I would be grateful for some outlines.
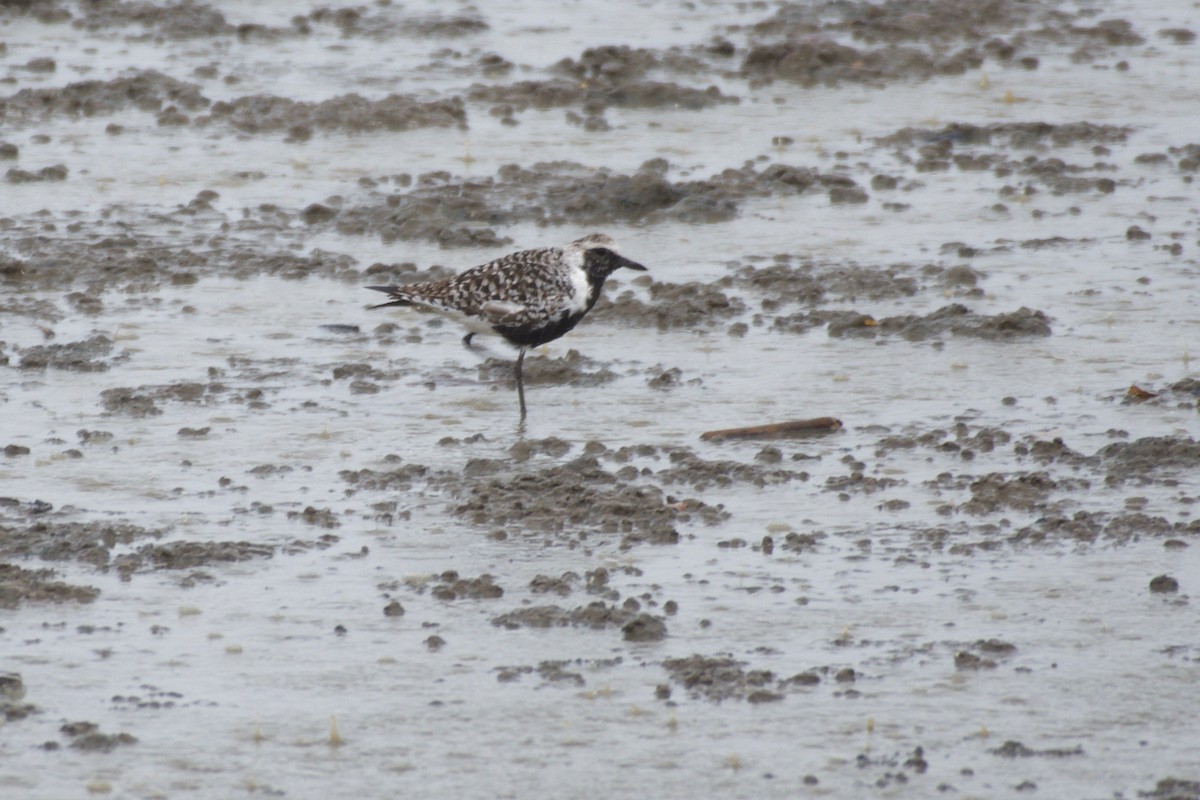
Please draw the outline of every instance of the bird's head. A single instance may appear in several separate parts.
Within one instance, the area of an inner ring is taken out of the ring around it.
[[[638,271],[646,271],[646,267],[620,255],[615,242],[610,236],[600,233],[594,233],[572,242],[565,250],[567,262],[584,270],[596,283],[601,283],[613,272],[622,267]]]

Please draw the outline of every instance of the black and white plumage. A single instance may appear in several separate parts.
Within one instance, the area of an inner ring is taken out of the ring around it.
[[[476,333],[497,334],[519,349],[515,372],[522,421],[527,417],[521,368],[526,349],[552,341],[572,330],[594,305],[608,276],[621,267],[642,271],[647,268],[620,255],[612,238],[598,232],[572,242],[565,248],[552,247],[515,252],[447,279],[417,284],[366,287],[389,295],[392,300],[373,307],[414,306],[433,311],[467,326],[466,345]]]

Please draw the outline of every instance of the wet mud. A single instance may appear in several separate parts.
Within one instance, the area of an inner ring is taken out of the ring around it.
[[[317,781],[336,793],[435,791],[459,797],[662,790],[662,796],[839,794],[888,796],[1048,794],[1195,798],[1196,704],[1185,674],[1200,656],[1187,637],[1200,533],[1200,385],[1195,376],[1196,177],[1200,152],[1177,76],[1196,66],[1194,25],[1180,3],[1150,14],[1132,5],[949,1],[576,9],[378,4],[342,7],[54,1],[0,4],[0,690],[2,786],[31,798],[96,793],[161,796],[202,786],[300,796]],[[437,280],[514,249],[564,243],[590,230],[609,230],[649,272],[613,278],[581,328],[524,359],[530,426],[518,426],[511,353],[460,343],[462,331],[418,311],[368,310],[365,284]],[[701,438],[705,431],[830,416],[844,424],[771,441]]]

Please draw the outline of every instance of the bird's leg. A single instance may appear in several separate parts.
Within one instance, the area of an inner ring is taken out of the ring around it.
[[[472,331],[467,333],[462,339],[464,346],[470,348],[474,346],[470,342],[476,333]]]
[[[515,367],[515,375],[518,393],[520,409],[520,421],[524,422],[526,415],[526,405],[523,386],[522,366],[526,348],[522,347],[519,352]]]

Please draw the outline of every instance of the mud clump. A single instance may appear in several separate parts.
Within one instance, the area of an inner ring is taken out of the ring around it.
[[[73,21],[73,26],[91,31],[98,31],[110,28],[138,25],[147,31],[153,31],[155,35],[172,40],[180,40],[233,35],[237,30],[220,12],[205,4],[187,2],[160,6],[147,3],[103,3],[89,4],[81,7],[82,16]]]
[[[1008,740],[1002,745],[989,751],[995,755],[1011,759],[1035,757],[1060,758],[1079,756],[1084,754],[1082,747],[1078,746],[1069,749],[1065,748],[1050,748],[1042,750],[1032,749],[1015,740]]]
[[[666,636],[666,625],[661,619],[600,601],[595,601],[587,605],[568,610],[555,605],[531,606],[502,614],[492,619],[492,625],[508,629],[531,628],[585,627],[597,630],[609,628],[620,628],[628,641],[656,641]]]
[[[159,538],[164,532],[160,530],[149,529],[123,522],[64,522],[42,519],[25,526],[0,524],[0,557],[17,558],[36,558],[47,561],[72,561],[104,568],[108,566],[113,548],[147,538]]]
[[[607,123],[601,124],[603,111],[609,107],[628,108],[653,108],[699,110],[722,104],[739,103],[739,98],[723,94],[718,87],[694,88],[671,82],[604,79],[587,83],[563,78],[553,78],[542,80],[528,80],[502,86],[475,84],[467,92],[468,99],[474,102],[489,103],[504,109],[504,116],[511,119],[511,111],[523,111],[530,108],[578,107],[586,116],[577,122],[594,131],[607,130]]]
[[[998,473],[993,473],[972,482],[970,486],[972,498],[958,508],[964,512],[977,515],[993,513],[1003,509],[1012,509],[1027,511],[1044,509],[1047,499],[1052,492],[1060,487],[1046,472],[1036,472],[1009,477]]]
[[[92,587],[74,585],[54,580],[55,571],[50,569],[31,570],[12,564],[0,564],[0,608],[11,609],[19,608],[23,603],[61,603],[66,602],[91,603],[100,595],[99,589]]]
[[[454,38],[487,31],[491,27],[476,13],[461,13],[452,15],[434,14],[416,17],[405,20],[402,27],[405,32],[412,36]]]
[[[382,130],[401,131],[424,127],[466,127],[466,114],[461,98],[423,102],[414,97],[393,94],[378,100],[370,100],[356,94],[348,94],[318,102],[300,101],[282,97],[261,95],[241,97],[231,101],[220,101],[212,105],[209,115],[197,118],[196,124],[203,126],[219,123],[226,124],[243,133],[252,134],[303,130],[340,131],[357,133]]]
[[[274,556],[275,547],[247,542],[181,542],[145,545],[134,552],[117,556],[113,561],[113,567],[123,576],[155,569],[178,570],[191,569],[216,563],[230,563]]]
[[[721,282],[751,290],[768,298],[773,304],[794,303],[806,305],[817,305],[830,299],[851,302],[862,299],[875,301],[912,296],[918,292],[919,284],[916,278],[907,273],[912,269],[907,265],[894,265],[884,268],[874,265],[866,266],[855,264],[821,264],[787,253],[771,257],[776,263],[761,267],[750,264],[739,266],[733,275]]]
[[[675,284],[655,281],[649,287],[651,302],[647,303],[628,293],[624,293],[615,300],[602,299],[598,306],[605,316],[615,318],[627,323],[654,327],[661,331],[679,328],[693,328],[711,326],[740,315],[746,311],[746,306],[740,298],[729,296],[715,285],[701,283]]]
[[[539,439],[522,439],[510,446],[508,451],[511,457],[518,463],[526,461],[538,455],[544,455],[554,458],[562,457],[572,449],[573,445],[566,440],[555,436]]]
[[[739,98],[726,95],[715,85],[700,88],[650,79],[650,72],[672,71],[691,77],[705,72],[705,65],[699,60],[674,53],[668,54],[620,45],[607,45],[585,50],[578,59],[564,58],[550,69],[555,77],[521,81],[506,85],[476,84],[468,90],[468,98],[476,102],[494,104],[492,113],[510,118],[513,111],[567,107],[578,109],[569,113],[568,119],[593,131],[609,130],[602,113],[610,107],[700,110],[722,104],[739,103]]]
[[[102,403],[105,410],[111,414],[118,414],[138,418],[157,416],[162,414],[161,410],[155,403],[153,398],[146,394],[141,394],[132,388],[123,387],[104,390],[101,394]]]
[[[488,574],[481,575],[477,578],[462,578],[456,571],[450,570],[442,573],[439,577],[440,582],[431,589],[431,593],[434,598],[445,601],[452,601],[460,599],[498,599],[504,595],[504,589],[495,583],[493,577]]]
[[[85,340],[63,344],[36,345],[20,350],[21,358],[19,365],[21,369],[45,369],[49,368],[81,372],[100,372],[109,370],[113,359],[109,358],[113,349],[113,341],[106,336],[99,334]]]
[[[105,216],[124,217],[121,210],[106,209],[94,220],[62,222],[80,230],[71,236],[58,238],[40,236],[34,241],[16,234],[12,239],[25,256],[20,260],[0,258],[0,281],[23,288],[60,291],[86,279],[87,291],[70,292],[65,298],[75,312],[95,315],[105,310],[99,293],[114,287],[136,287],[140,292],[159,288],[166,279],[178,285],[193,283],[201,276],[214,275],[243,279],[261,274],[299,280],[310,276],[341,277],[355,274],[353,257],[317,250],[302,255],[293,252],[265,251],[225,239],[216,229],[225,223],[225,216],[212,213],[210,218],[197,220],[183,210],[175,212],[188,219],[188,227],[212,225],[209,246],[203,254],[176,244],[163,244],[157,237],[148,235],[107,236]],[[24,302],[6,298],[0,301],[0,310],[55,321],[64,313],[48,302]],[[296,220],[296,214],[259,207],[246,211],[253,216],[252,225],[282,233]],[[136,228],[148,225],[145,219],[131,218],[121,225]]]
[[[768,670],[747,670],[744,663],[727,656],[713,656],[694,655],[686,658],[677,658],[664,660],[661,665],[668,671],[671,680],[685,688],[691,696],[715,702],[733,699],[756,703],[782,700],[786,689],[812,684],[805,681],[778,680],[776,674]]]
[[[778,164],[759,169],[753,162],[739,169],[728,169],[705,180],[672,180],[667,174],[671,166],[663,159],[652,159],[630,174],[604,168],[598,169],[574,162],[540,162],[528,167],[512,164],[501,167],[495,177],[459,179],[444,171],[422,174],[396,192],[377,198],[373,203],[343,207],[331,223],[345,235],[377,235],[386,241],[419,239],[433,241],[445,246],[493,246],[508,242],[497,235],[493,226],[521,224],[605,226],[611,224],[673,222],[718,222],[736,218],[746,198],[798,194],[804,191],[856,186],[850,177]]]
[[[88,722],[65,723],[59,730],[71,739],[70,746],[84,751],[108,753],[121,746],[133,744],[138,741],[135,737],[127,733],[111,734],[102,733],[96,723]]]
[[[917,172],[944,172],[954,167],[962,171],[991,171],[998,179],[1018,175],[1027,178],[1023,187],[1004,185],[998,190],[1001,197],[1031,196],[1038,190],[1034,184],[1041,184],[1057,195],[1090,192],[1110,195],[1120,184],[1107,174],[1116,168],[1101,162],[1071,164],[1064,157],[1031,155],[1015,159],[1008,151],[1021,150],[1045,151],[1071,148],[1090,143],[1097,147],[1126,142],[1132,128],[1083,122],[1062,124],[1027,122],[1022,123],[996,123],[984,126],[956,122],[941,129],[906,128],[875,140],[879,146],[896,148],[897,156],[913,163]],[[984,148],[993,148],[992,152],[979,152]]]
[[[6,182],[15,184],[62,181],[66,180],[69,172],[66,166],[59,164],[41,168],[35,172],[14,168],[8,170],[5,175]]]
[[[1200,460],[1200,443],[1189,437],[1169,437],[1145,437],[1132,442],[1116,442],[1101,449],[1097,455],[1104,464],[1110,479],[1115,481],[1134,480],[1149,482],[1163,479],[1156,474],[1162,471],[1192,470]]]
[[[981,66],[987,58],[1036,70],[1038,58],[1025,52],[1044,53],[1051,45],[1076,46],[1072,59],[1086,62],[1113,48],[1137,45],[1144,41],[1125,20],[1105,20],[1092,25],[1073,23],[1090,18],[1087,11],[1071,15],[1060,10],[1015,3],[957,3],[952,0],[932,0],[915,9],[911,3],[889,0],[881,3],[849,2],[819,9],[795,3],[784,4],[772,15],[749,27],[754,38],[741,64],[741,74],[757,81],[786,80],[806,86],[863,83],[882,86],[897,80],[922,80],[938,75],[956,75]]]
[[[158,113],[167,105],[178,106],[190,111],[201,110],[209,105],[209,100],[202,95],[198,85],[174,79],[154,70],[147,70],[106,81],[92,80],[73,83],[61,88],[23,89],[8,97],[0,99],[0,119],[10,123],[26,123],[57,114],[79,117],[93,117],[109,115],[132,108],[151,113]]]
[[[532,594],[544,594],[553,593],[563,597],[573,592],[573,584],[579,582],[579,574],[568,572],[557,578],[539,574],[530,581],[529,588]]]
[[[876,144],[887,147],[904,148],[922,147],[933,145],[940,147],[971,146],[989,146],[1010,149],[1029,149],[1046,146],[1065,148],[1085,144],[1123,144],[1134,130],[1130,127],[1086,122],[1054,124],[1041,122],[1008,122],[983,125],[967,123],[951,123],[938,130],[908,127],[886,136],[875,138]]]
[[[972,646],[984,655],[980,655],[965,649],[957,651],[954,656],[954,662],[956,670],[978,670],[993,669],[998,666],[996,658],[1005,658],[1016,652],[1016,647],[1010,643],[995,639],[978,641]]]
[[[741,72],[745,77],[757,79],[784,80],[810,87],[821,85],[834,86],[844,82],[884,85],[902,75],[907,79],[922,80],[938,75],[958,75],[982,65],[984,58],[981,52],[969,48],[947,55],[935,56],[913,49],[862,50],[832,41],[808,40],[754,44],[742,62]]]
[[[24,89],[0,101],[0,120],[11,123],[27,123],[56,114],[83,117],[112,115],[131,108],[156,115],[159,126],[186,125],[209,127],[215,124],[227,125],[243,134],[291,132],[295,140],[304,141],[315,131],[365,132],[382,130],[403,131],[423,127],[466,127],[466,112],[461,97],[424,101],[411,96],[392,94],[375,101],[353,93],[318,102],[301,101],[279,96],[255,95],[212,102],[196,84],[180,81],[153,70],[148,70],[107,81],[82,81],[59,88]]]
[[[516,525],[520,529],[584,539],[591,534],[620,534],[623,548],[637,542],[672,544],[678,541],[679,535],[675,527],[676,513],[669,507],[661,490],[655,486],[638,486],[620,482],[615,476],[601,469],[593,458],[582,457],[566,464],[551,466],[535,471],[468,484],[458,490],[465,498],[451,511],[475,524],[495,527]]]
[[[34,704],[21,702],[25,696],[26,690],[21,675],[17,673],[0,671],[0,721],[7,722],[12,722],[24,719],[33,714],[39,713],[40,709]],[[4,607],[1,600],[0,607]]]
[[[1186,539],[1200,535],[1200,519],[1187,522],[1172,522],[1160,516],[1153,516],[1138,512],[1118,514],[1080,510],[1068,517],[1052,510],[1032,524],[1021,528],[1009,537],[1011,544],[1068,541],[1090,543],[1101,540],[1121,544],[1148,538],[1166,540],[1173,539]]]
[[[1200,800],[1200,781],[1186,780],[1171,778],[1166,778],[1158,781],[1153,790],[1137,792],[1137,797],[1146,800]]]
[[[1151,593],[1175,593],[1179,591],[1179,584],[1178,580],[1171,576],[1165,574],[1154,577],[1149,583],[1149,589]]]
[[[896,335],[911,341],[920,341],[947,335],[1002,341],[1031,336],[1050,336],[1051,330],[1048,318],[1044,312],[1023,307],[1017,311],[991,315],[976,314],[961,304],[951,304],[924,316],[908,315],[879,319],[873,324],[837,326],[830,324],[829,331],[830,336],[856,336],[873,338],[881,336]],[[780,327],[787,327],[787,321]]]
[[[411,489],[425,480],[430,470],[424,465],[412,464],[385,471],[377,471],[368,469],[356,470],[342,470],[338,476],[356,489],[393,491]]]
[[[663,619],[646,614],[639,614],[622,626],[623,637],[626,641],[635,642],[643,642],[660,641],[667,637],[667,627]]]
[[[668,484],[685,484],[697,491],[704,491],[714,486],[725,487],[740,483],[762,487],[784,483],[794,480],[806,480],[808,474],[769,465],[750,464],[728,460],[711,461],[702,458],[687,448],[676,448],[669,451],[668,458],[671,466],[657,472],[656,477]]]
[[[581,387],[592,387],[607,384],[617,379],[618,375],[606,367],[571,348],[563,357],[553,358],[539,356],[525,359],[523,367],[523,377],[526,385],[543,385]],[[515,380],[512,361],[490,358],[478,366],[480,381],[489,382],[505,379],[515,388]]]

